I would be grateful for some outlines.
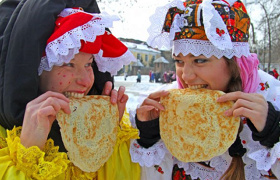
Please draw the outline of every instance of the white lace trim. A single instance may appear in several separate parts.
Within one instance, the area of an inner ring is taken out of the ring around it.
[[[136,59],[132,53],[128,50],[121,56],[119,57],[114,58],[110,57],[103,57],[103,52],[101,49],[98,54],[94,54],[94,57],[98,67],[98,70],[102,72],[110,72],[111,75],[117,75],[118,70],[119,70],[124,66],[122,65],[126,65],[130,64],[130,62],[134,61],[135,63]]]
[[[80,9],[66,8],[57,16],[63,17],[70,16],[68,15],[74,14],[80,12],[86,13],[84,11]]]
[[[247,152],[243,155],[243,161],[245,164],[245,170],[246,180],[249,179],[255,180],[256,179],[260,179],[261,175],[261,174],[265,175],[269,174],[261,169],[260,169],[256,166],[256,162],[250,157],[250,153],[255,151],[256,149],[258,150],[266,147],[262,146],[261,146],[259,142],[253,140],[252,137],[252,133],[247,124],[245,124],[243,125],[243,129],[240,133],[240,138],[244,148],[246,148]]]
[[[279,171],[280,167],[280,161],[278,160],[272,167],[272,171],[277,178],[280,179],[280,169]]]
[[[213,8],[209,10],[203,10],[204,15],[206,19],[202,22],[206,23],[206,34],[209,40],[184,39],[176,40],[174,42],[175,33],[181,31],[180,29],[184,24],[184,20],[183,16],[177,15],[174,18],[170,31],[170,33],[162,31],[163,26],[165,19],[166,14],[171,7],[176,7],[182,10],[185,9],[182,1],[178,0],[175,0],[170,3],[162,7],[158,7],[155,13],[150,18],[151,25],[148,29],[149,37],[147,41],[147,44],[154,48],[162,49],[166,49],[170,50],[172,48],[173,52],[177,55],[180,53],[186,55],[190,53],[196,56],[203,55],[207,57],[211,57],[213,55],[220,59],[223,56],[230,58],[234,56],[238,57],[245,56],[247,57],[250,53],[249,42],[232,42],[229,36],[228,31],[224,23],[222,22],[221,17],[217,18],[216,16],[219,16],[213,6],[206,5],[206,7],[202,5],[202,8]],[[216,32],[216,28],[224,30],[225,34],[219,36]]]
[[[203,7],[202,8],[203,22],[206,35],[209,40],[213,45],[219,49],[223,50],[227,49],[231,49],[233,48],[232,44],[231,39],[226,26],[218,12],[217,12],[212,4],[212,0],[203,0],[203,2],[199,5]],[[221,30],[223,30],[224,34],[219,35],[218,33],[217,35],[216,29]]]
[[[252,138],[252,133],[247,124],[245,124],[243,128],[243,130],[240,134],[240,136],[241,140],[246,143],[242,145],[247,149],[247,153],[245,154],[247,158],[243,158],[244,162],[247,164],[246,167],[253,166],[257,169],[264,173],[270,169],[271,169],[273,165],[280,162],[280,142],[276,143],[273,148],[268,148],[264,146],[261,145],[258,141],[254,141]],[[263,95],[266,100],[271,102],[275,101],[277,94],[276,95],[277,90],[277,86],[278,88],[280,86],[280,82],[276,80],[271,76],[259,69],[258,73],[260,77],[262,83],[267,83],[269,84],[269,88],[265,90],[260,90],[261,88],[262,87],[258,87],[257,93]]]
[[[132,140],[134,141],[131,141],[130,149],[130,153],[132,161],[132,162],[137,163],[139,163],[141,167],[142,166],[150,167],[154,165],[159,165],[162,161],[164,158],[166,152],[168,152],[162,140],[161,140],[149,148],[144,148],[138,144],[136,140]]]
[[[233,44],[233,48],[232,49],[228,49],[222,50],[217,48],[209,41],[205,40],[185,39],[182,39],[174,41],[173,54],[177,55],[181,53],[184,55],[186,55],[190,53],[194,55],[195,56],[203,55],[207,57],[208,58],[212,56],[216,56],[218,58],[222,58],[220,57],[224,56],[230,59],[234,56],[239,57],[243,55],[247,57],[250,53],[249,49],[249,45],[248,43],[240,42],[235,42],[231,44]]]
[[[268,171],[275,162],[276,162],[277,158],[280,158],[280,142],[279,142],[271,149],[260,149],[255,151],[248,154],[249,157],[256,161],[256,163],[257,169],[262,170]]]
[[[54,65],[60,66],[64,63],[68,63],[78,53],[81,46],[81,40],[90,42],[94,42],[97,36],[105,34],[105,27],[109,28],[113,26],[113,22],[120,19],[116,16],[111,16],[105,13],[103,14],[90,14],[94,17],[90,21],[81,26],[74,28],[48,44],[45,51],[47,56],[42,57],[40,65],[38,69],[39,76],[43,70],[50,71]],[[120,57],[116,58],[109,58],[103,57],[104,61],[101,61],[101,55],[104,53],[100,52],[95,56],[99,59],[98,66],[100,71],[104,72],[104,70],[108,71],[114,75],[124,64],[128,64],[128,62],[135,60],[134,56],[129,52],[127,52]],[[78,12],[84,12],[76,9],[69,9],[65,9],[60,15],[64,17],[65,16]],[[112,62],[116,63],[113,68],[112,63],[107,62]],[[108,64],[109,67],[105,68]]]
[[[180,168],[184,168],[186,174],[191,175],[192,179],[198,179],[196,178],[211,180],[215,180],[220,179],[220,178],[228,168],[231,162],[231,158],[232,159],[227,152],[223,154],[223,155],[212,158],[210,161],[206,161],[207,165],[209,163],[212,168],[204,166],[198,163],[184,163],[179,161],[175,161],[175,163],[177,163],[179,167]]]
[[[160,7],[157,8],[155,14],[153,14],[150,18],[151,25],[150,26],[147,31],[148,31],[149,35],[147,42],[147,44],[151,46],[152,47],[162,49],[171,49],[172,45],[172,41],[174,37],[172,39],[171,34],[169,38],[169,33],[165,32],[162,32],[162,30],[165,19],[166,14],[171,7],[177,7],[182,10],[185,9],[185,8],[182,1],[180,0],[175,0],[170,3],[164,6]]]

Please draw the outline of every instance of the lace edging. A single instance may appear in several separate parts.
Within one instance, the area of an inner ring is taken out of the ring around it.
[[[174,41],[173,53],[177,56],[181,52],[184,56],[190,53],[196,56],[203,55],[207,57],[215,56],[218,58],[222,58],[220,57],[224,56],[230,59],[234,56],[238,57],[239,59],[242,55],[247,57],[250,53],[249,46],[249,44],[245,42],[234,42],[232,43],[233,47],[232,49],[226,49],[222,50],[217,48],[209,41],[205,40],[185,39],[182,39]]]
[[[205,0],[199,5],[202,6],[203,20],[205,31],[207,37],[212,44],[217,48],[221,50],[230,49],[232,49],[233,46],[232,45],[231,39],[226,26],[218,12],[217,12],[212,4],[212,0]],[[224,35],[223,33],[220,37],[216,32],[216,29],[222,30],[224,31]]]
[[[257,169],[262,170],[268,171],[276,161],[280,161],[280,142],[278,142],[278,143],[274,145],[274,147],[270,149],[264,148],[255,151],[251,151],[248,155],[251,159],[255,160],[256,162]]]
[[[7,131],[7,142],[10,153],[11,158],[15,163],[17,168],[24,172],[28,176],[37,179],[52,179],[64,172],[67,168],[68,163],[70,162],[67,157],[66,153],[58,152],[58,147],[54,146],[53,140],[49,139],[46,144],[44,150],[45,152],[41,151],[37,146],[33,146],[29,148],[26,148],[21,144],[19,136],[21,131],[21,127],[17,127],[10,131]]]
[[[248,57],[250,53],[249,42],[231,42],[230,38],[228,34],[219,37],[215,34],[216,30],[214,26],[209,27],[207,31],[210,31],[209,36],[213,37],[211,42],[207,40],[187,39],[174,40],[174,33],[178,32],[180,28],[180,17],[176,17],[174,21],[178,24],[172,24],[172,29],[170,29],[170,33],[168,32],[163,32],[162,30],[166,14],[169,8],[173,7],[177,7],[182,10],[185,8],[182,1],[178,0],[175,0],[170,3],[164,6],[157,8],[155,13],[150,18],[151,25],[148,29],[149,37],[147,41],[147,44],[154,48],[165,49],[169,50],[172,48],[173,53],[177,55],[180,53],[186,55],[190,53],[196,56],[203,55],[209,58],[213,55],[220,59],[223,55],[224,56],[230,59],[234,56],[239,57],[244,56]],[[217,22],[216,17],[208,20],[215,21],[215,25],[220,28],[223,28],[221,22]],[[223,45],[221,45],[221,40],[223,40]]]
[[[155,14],[153,14],[150,18],[150,22],[151,24],[147,31],[148,31],[149,35],[149,37],[147,41],[147,44],[154,48],[165,49],[166,49],[170,50],[172,46],[172,42],[173,40],[171,36],[168,35],[171,33],[163,32],[162,31],[162,30],[166,14],[171,7],[177,7],[181,9],[184,9],[184,6],[182,1],[180,0],[175,0],[170,3],[164,6],[160,7],[157,8]]]
[[[94,42],[97,36],[101,35],[105,33],[105,28],[108,27],[108,28],[112,27],[112,22],[118,20],[116,16],[110,16],[106,14],[94,14],[93,18],[82,26],[79,26],[69,31],[53,41],[48,43],[45,51],[47,56],[42,57],[40,65],[38,69],[39,76],[43,70],[50,71],[54,65],[60,66],[64,63],[68,63],[79,51],[81,47],[81,40],[90,42]]]
[[[228,168],[231,162],[231,158],[232,159],[227,152],[222,155],[212,158],[211,160],[206,162],[206,163],[210,165],[210,167],[204,166],[201,164],[193,162],[186,163],[176,160],[175,163],[177,163],[179,168],[184,168],[186,174],[191,175],[192,178],[194,179],[198,178],[203,179],[213,179],[211,180],[219,179]]]
[[[245,164],[245,168],[248,172],[252,173],[251,176],[258,177],[262,176],[260,175],[262,174],[266,174],[269,169],[271,169],[272,166],[275,162],[280,156],[280,143],[278,143],[271,149],[267,148],[263,146],[258,142],[253,140],[252,137],[252,133],[247,124],[244,124],[243,129],[240,134],[240,137],[243,145],[247,150],[247,151],[243,157],[243,160]]]
[[[142,166],[150,167],[154,165],[159,165],[162,161],[164,158],[165,154],[167,151],[167,150],[164,144],[161,140],[155,144],[151,147],[146,149],[139,145],[136,140],[132,140],[134,141],[131,141],[130,149],[130,153],[132,162],[137,163],[139,163],[141,167]]]
[[[111,75],[117,75],[118,70],[119,70],[124,66],[122,65],[127,65],[131,63],[132,61],[135,62],[136,62],[136,60],[133,54],[128,50],[121,56],[119,57],[114,58],[110,57],[103,57],[103,52],[101,49],[98,54],[94,54],[94,57],[98,67],[98,70],[102,72],[110,72]]]

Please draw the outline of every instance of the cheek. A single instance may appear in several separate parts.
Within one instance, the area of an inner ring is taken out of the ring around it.
[[[52,88],[53,88],[59,91],[59,92],[63,90],[64,88],[70,84],[71,84],[71,75],[70,75],[66,73],[58,73],[53,77],[54,79],[54,83],[53,81]]]
[[[225,67],[220,67],[220,68],[215,70],[216,73],[212,74],[212,76],[211,77],[209,73],[209,76],[207,78],[211,79],[211,80],[213,83],[213,89],[224,91],[228,90],[227,89],[228,84],[231,78],[231,76],[229,70]]]
[[[176,74],[182,85],[185,87],[185,83],[183,79],[182,78],[183,71],[182,68],[180,68],[176,67]]]
[[[95,80],[95,77],[93,71],[91,71],[89,75],[91,82],[92,86]]]
[[[180,79],[182,75],[182,68],[176,66],[176,74]]]

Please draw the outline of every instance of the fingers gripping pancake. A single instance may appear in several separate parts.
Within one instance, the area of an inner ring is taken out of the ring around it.
[[[98,170],[109,158],[113,151],[117,138],[118,125],[119,117],[117,105],[112,105],[109,96],[86,96],[80,99],[70,98],[70,104],[71,114],[66,114],[61,111],[57,114],[57,119],[59,124],[61,128],[61,133],[63,142],[68,152],[69,159],[77,166],[82,170],[86,172],[94,172]]]
[[[161,98],[161,103],[165,106],[165,111],[160,111],[160,127],[161,137],[169,151],[179,160],[185,162],[196,162],[209,160],[214,157],[223,154],[235,141],[240,123],[240,118],[228,117],[224,116],[224,111],[232,107],[233,102],[217,103],[216,99],[224,93],[221,91],[202,89],[195,90],[187,89],[172,89],[167,97]]]

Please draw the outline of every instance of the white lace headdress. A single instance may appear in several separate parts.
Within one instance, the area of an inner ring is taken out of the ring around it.
[[[209,57],[213,55],[220,59],[223,55],[228,58],[245,56],[249,56],[248,32],[250,24],[250,19],[242,2],[237,0],[202,0],[188,0],[184,2],[180,0],[175,0],[170,3],[162,7],[157,8],[155,14],[150,17],[151,25],[148,29],[149,35],[147,42],[151,47],[162,49],[172,49],[174,54],[177,55],[180,53],[186,55],[190,53],[196,56],[202,55]]]
[[[53,66],[60,66],[64,63],[69,63],[77,53],[82,52],[93,54],[98,67],[99,71],[104,72],[108,71],[112,75],[116,75],[118,70],[132,61],[137,61],[133,55],[123,43],[116,38],[104,28],[110,28],[113,26],[113,22],[120,19],[116,16],[111,16],[105,13],[99,14],[94,14],[85,12],[81,9],[65,8],[58,16],[55,29],[53,33],[47,41],[47,45],[38,70],[40,76],[44,69],[46,71],[50,71]]]

